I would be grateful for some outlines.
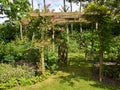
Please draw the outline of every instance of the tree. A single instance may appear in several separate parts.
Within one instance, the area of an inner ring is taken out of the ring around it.
[[[68,0],[69,3],[70,1],[70,8],[71,10],[70,11],[72,12],[72,0]]]
[[[0,2],[2,6],[3,10],[1,10],[2,13],[6,13],[5,14],[9,19],[10,21],[15,22],[13,21],[17,22],[15,21],[19,22],[20,26],[21,40],[23,40],[22,30],[22,26],[21,21],[22,23],[22,18],[27,15],[27,14],[30,10],[30,5],[29,0],[11,0],[13,1],[9,0],[0,0]]]
[[[45,13],[46,11],[46,2],[47,1],[43,0],[44,8]]]
[[[12,0],[14,1],[6,0],[1,0],[0,3],[1,1],[1,5],[3,5],[3,11],[7,16],[10,20],[18,20],[19,19],[20,21],[23,16],[24,15],[30,10],[30,4],[28,0],[23,0],[25,1],[21,0]]]
[[[60,11],[63,12],[68,12],[69,8],[69,7],[66,6],[66,0],[63,0],[63,6],[61,6]]]
[[[119,35],[120,33],[120,29],[119,31],[120,25],[119,27],[120,19],[120,1],[118,0],[109,0],[105,2],[105,5],[111,10],[112,18],[113,16],[112,21],[113,25],[112,23],[113,27],[112,30],[114,35]]]

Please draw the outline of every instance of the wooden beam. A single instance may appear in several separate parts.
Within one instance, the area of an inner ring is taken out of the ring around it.
[[[43,16],[72,16],[70,15],[75,16],[73,15],[77,16],[80,16],[84,14],[85,13],[75,12],[55,12],[53,13],[31,13],[30,16],[40,16],[38,15]]]
[[[91,23],[89,22],[88,21],[83,19],[75,20],[69,20],[61,19],[57,19],[53,21],[53,24],[58,24],[71,23]]]
[[[54,18],[53,19],[53,21],[51,21],[55,24],[59,24],[62,23],[60,24],[64,23],[68,23],[81,22],[90,23],[88,21],[81,17],[85,14],[84,13],[76,12],[55,12],[53,13],[32,13],[29,15],[35,17],[42,16],[46,16]]]

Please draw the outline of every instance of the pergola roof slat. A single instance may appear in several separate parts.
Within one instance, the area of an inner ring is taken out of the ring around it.
[[[36,17],[40,16],[45,17],[43,16],[54,17],[53,20],[54,18],[53,22],[54,24],[67,23],[81,22],[89,22],[82,17],[84,15],[83,11],[82,13],[78,12],[59,12],[49,13],[51,12],[47,13],[43,13],[42,12],[38,13],[31,13],[30,16]]]

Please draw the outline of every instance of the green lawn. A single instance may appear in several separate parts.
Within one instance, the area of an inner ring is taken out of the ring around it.
[[[16,87],[9,90],[120,90],[120,88],[115,86],[109,85],[102,83],[102,84],[98,82],[93,80],[91,77],[92,73],[91,75],[91,64],[88,63],[83,61],[82,59],[75,57],[77,58],[72,58],[70,64],[67,68],[65,67],[62,69],[58,71],[56,75],[53,75],[48,79],[42,82],[38,83],[34,85],[21,87]]]

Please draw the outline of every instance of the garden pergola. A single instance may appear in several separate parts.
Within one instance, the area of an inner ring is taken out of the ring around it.
[[[89,23],[83,16],[86,14],[83,12],[40,12],[38,13],[34,12],[30,14],[30,16],[35,17],[43,17],[48,16],[46,17],[51,17],[52,21],[53,26],[54,25],[59,24],[64,24],[68,25],[68,23]],[[58,58],[59,58],[58,62],[61,62],[65,64],[66,66],[67,64],[68,51],[67,42],[70,41],[68,39],[68,33],[69,35],[68,26],[67,28],[67,39],[68,41],[66,42],[60,43],[58,47]],[[52,39],[54,40],[54,29],[53,32]],[[54,47],[54,42],[53,43],[53,49]],[[43,51],[42,51],[43,53],[45,52]],[[43,57],[43,54],[42,55]]]
[[[42,12],[38,13],[31,13],[30,15],[34,17],[42,16],[42,17],[46,16],[50,17],[54,17],[53,22],[52,20],[53,24],[57,24],[70,23],[77,23],[75,22],[82,23],[83,22],[88,23],[88,21],[83,18],[84,14],[82,11],[82,13],[78,12],[53,12],[45,13]]]

